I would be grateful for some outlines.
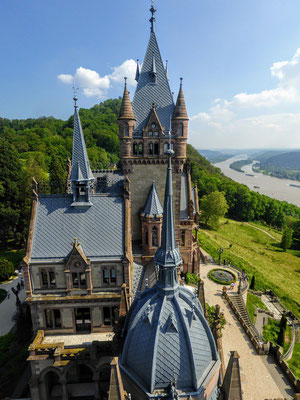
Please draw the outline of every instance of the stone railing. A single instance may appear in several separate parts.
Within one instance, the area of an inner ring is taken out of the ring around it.
[[[275,345],[271,343],[270,344],[270,353],[274,354],[276,359],[277,363],[285,374],[290,382],[293,386],[295,389],[296,393],[300,393],[300,380],[296,378],[292,371],[290,369],[286,361],[282,359],[283,356],[282,349],[279,345]]]
[[[260,355],[269,354],[269,343],[263,343],[263,342],[258,332],[252,323],[250,319],[245,320],[240,311],[235,305],[231,298],[231,294],[230,296],[225,289],[222,294],[227,301],[243,328],[257,352]],[[239,295],[240,299],[243,302],[245,311],[248,313],[243,299],[241,295]]]

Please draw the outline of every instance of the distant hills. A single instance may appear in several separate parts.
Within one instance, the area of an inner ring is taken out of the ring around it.
[[[216,163],[224,161],[233,156],[235,154],[229,153],[231,152],[226,153],[222,151],[206,150],[199,149],[198,152],[209,161],[212,163]]]
[[[296,180],[300,180],[300,150],[294,150],[292,151],[270,151],[260,154],[255,155],[255,159],[257,159],[260,163],[256,166],[259,171],[269,175],[278,177]]]

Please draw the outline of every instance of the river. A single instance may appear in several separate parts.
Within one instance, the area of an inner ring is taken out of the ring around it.
[[[249,164],[241,168],[246,173],[239,172],[234,170],[229,167],[232,162],[242,160],[249,158],[246,154],[242,154],[213,165],[217,167],[227,176],[237,182],[247,185],[250,189],[279,200],[283,200],[296,205],[300,207],[300,187],[294,187],[289,184],[300,185],[300,182],[286,179],[281,179],[269,176],[259,173],[253,171],[252,166],[254,164]],[[253,177],[246,174],[254,175]]]

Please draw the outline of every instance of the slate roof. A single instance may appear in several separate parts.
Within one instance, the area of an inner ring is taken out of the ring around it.
[[[155,217],[163,214],[163,208],[160,201],[157,191],[156,186],[154,181],[153,181],[144,210],[143,209],[143,214],[148,215]]]
[[[188,180],[186,172],[183,172],[181,175],[181,184],[180,203],[180,220],[183,220],[188,219],[189,214],[188,211]]]
[[[95,180],[91,170],[89,163],[85,142],[82,129],[79,115],[77,106],[75,106],[74,119],[73,140],[72,163],[72,167],[70,179],[71,181],[88,180]]]
[[[170,127],[170,116],[173,115],[174,109],[174,103],[172,95],[166,73],[162,60],[155,33],[151,32],[149,41],[141,72],[138,79],[138,82],[132,104],[134,113],[136,120],[136,124],[134,132],[134,136],[138,136],[142,133],[142,128],[145,127],[151,111],[153,102],[155,103],[156,109],[160,122],[164,127],[166,132],[168,132]],[[153,83],[153,78],[151,74],[153,67],[153,60],[155,60],[156,83]]]
[[[31,262],[41,260],[55,260],[66,259],[72,249],[75,236],[81,245],[85,255],[93,260],[100,259],[122,259],[124,256],[124,202],[122,197],[103,195],[95,195],[89,196],[93,206],[89,207],[70,207],[73,200],[72,195],[40,195],[38,201],[34,225],[34,231],[31,255]]]
[[[174,296],[161,296],[156,286],[151,289],[147,289],[138,297],[134,301],[128,314],[125,327],[126,337],[121,359],[121,368],[141,386],[151,393],[160,389],[166,388],[175,377],[177,389],[187,392],[200,391],[205,379],[209,376],[212,370],[219,364],[217,351],[212,333],[205,318],[199,301],[192,292],[181,286]]]

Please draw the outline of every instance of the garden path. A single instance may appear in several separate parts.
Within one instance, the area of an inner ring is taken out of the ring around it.
[[[11,288],[14,287],[15,289],[22,276],[21,272],[17,278],[7,283],[0,284],[0,288],[5,290],[10,293],[10,298],[4,299],[0,306],[0,336],[7,334],[13,327],[15,323],[12,319],[16,311],[16,296],[12,293]],[[25,298],[25,291],[23,287],[19,294],[19,298],[22,303]]]
[[[206,302],[212,305],[219,304],[226,320],[226,324],[224,329],[222,339],[225,365],[226,367],[230,356],[230,351],[236,350],[240,357],[240,365],[241,371],[242,387],[245,399],[250,400],[262,400],[270,398],[280,398],[293,399],[294,392],[285,376],[270,356],[259,356],[253,346],[225,299],[221,296],[222,292],[222,286],[210,280],[207,276],[210,269],[218,267],[219,266],[210,264],[208,265],[201,265],[201,277],[204,281],[205,295]],[[235,285],[235,292],[238,285]]]

